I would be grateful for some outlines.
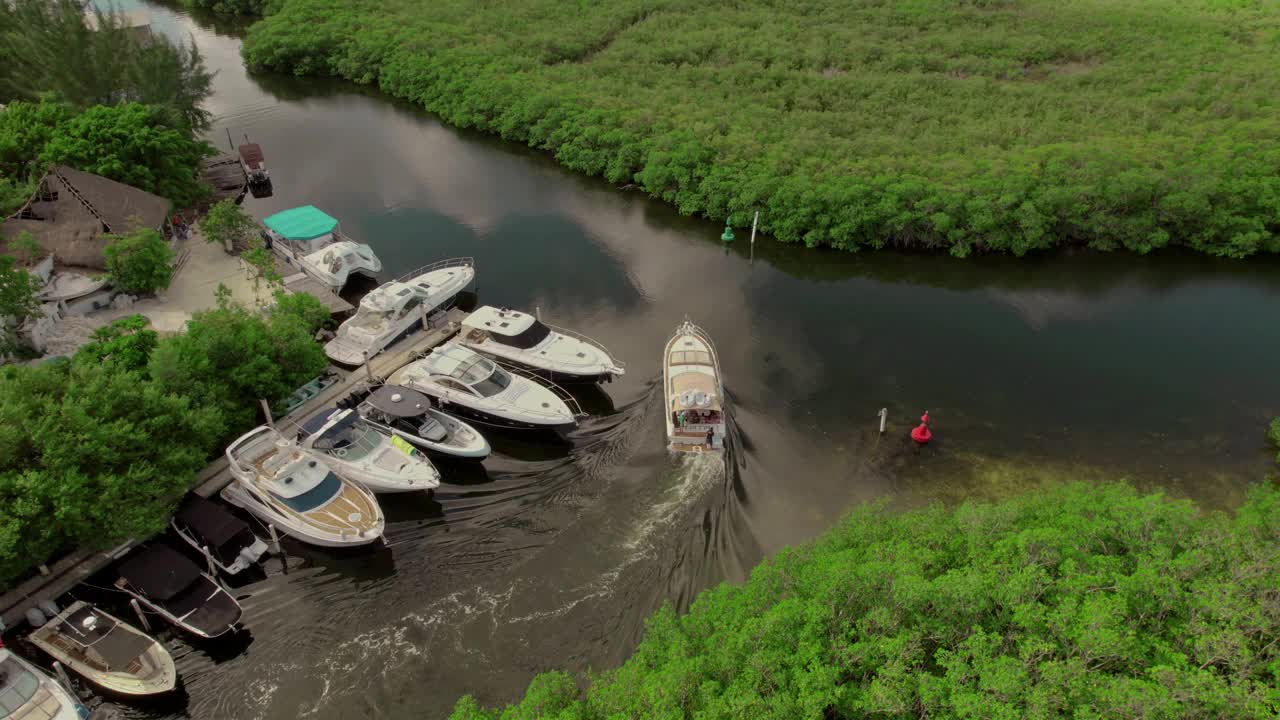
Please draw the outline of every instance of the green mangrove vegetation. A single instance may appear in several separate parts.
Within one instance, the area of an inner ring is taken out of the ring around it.
[[[1275,718],[1280,709],[1280,610],[1276,549],[1280,540],[1280,488],[1259,484],[1233,515],[1200,512],[1190,501],[1140,494],[1125,484],[1073,484],[1000,501],[897,513],[865,506],[809,546],[786,550],[756,569],[745,586],[724,584],[702,593],[685,616],[665,608],[649,620],[646,636],[632,657],[619,669],[594,676],[584,693],[566,672],[550,672],[534,678],[523,701],[503,709],[486,709],[469,696],[457,703],[452,720],[659,718],[736,719],[969,718],[1017,720],[1023,718]]]
[[[472,2],[468,0],[286,0],[250,30],[242,52],[252,69],[349,78],[417,103],[455,125],[483,130],[548,151],[568,168],[640,188],[686,212],[748,225],[758,209],[763,229],[783,241],[850,249],[896,246],[940,249],[962,256],[974,251],[1027,252],[1065,244],[1146,252],[1175,244],[1230,258],[1280,250],[1280,10],[1273,4],[1224,0],[977,0],[741,2],[727,4],[668,0]]]
[[[120,320],[96,332],[93,340],[70,358],[36,365],[0,367],[0,505],[7,509],[0,517],[0,585],[7,585],[58,553],[74,548],[105,548],[130,537],[146,537],[162,529],[184,491],[192,486],[196,474],[227,441],[256,424],[259,397],[276,404],[323,369],[327,361],[312,336],[325,309],[310,295],[298,295],[264,315],[223,300],[217,308],[194,314],[185,333],[161,338],[140,315]]]

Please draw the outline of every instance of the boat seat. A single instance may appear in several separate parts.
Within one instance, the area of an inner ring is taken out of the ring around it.
[[[427,440],[434,442],[440,442],[446,439],[448,434],[447,430],[442,423],[435,419],[429,417],[424,419],[418,430],[418,435]]]

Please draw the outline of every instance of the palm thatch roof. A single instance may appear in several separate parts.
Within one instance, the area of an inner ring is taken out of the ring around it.
[[[60,263],[99,269],[106,267],[103,252],[110,239],[106,235],[123,233],[141,227],[163,230],[172,204],[164,198],[119,182],[64,166],[54,166],[43,177],[32,196],[20,210],[0,225],[0,239],[6,252],[10,240],[27,230],[35,237],[45,252],[54,254]]]

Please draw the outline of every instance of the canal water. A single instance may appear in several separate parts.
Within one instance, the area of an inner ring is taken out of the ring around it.
[[[760,240],[751,251],[745,231],[726,249],[715,224],[684,217],[642,195],[565,172],[540,153],[446,126],[417,110],[354,85],[245,74],[235,33],[165,7],[148,6],[157,30],[195,39],[216,74],[211,139],[225,148],[227,133],[262,144],[275,182],[275,196],[245,202],[258,218],[299,204],[315,204],[339,218],[345,232],[374,246],[390,277],[444,257],[475,256],[482,302],[540,311],[545,320],[594,336],[627,362],[625,378],[581,397],[592,415],[568,447],[547,447],[505,438],[482,468],[443,466],[444,484],[434,497],[386,496],[387,546],[362,553],[331,552],[286,541],[287,568],[272,558],[264,575],[239,587],[246,631],[229,643],[200,644],[169,637],[186,688],[178,698],[147,706],[102,703],[105,718],[444,718],[464,692],[491,703],[516,700],[533,674],[549,669],[604,670],[622,663],[642,635],[644,618],[666,602],[685,608],[699,591],[721,581],[742,581],[762,558],[824,532],[857,503],[885,497],[897,507],[999,495],[1053,481],[1118,477],[1227,509],[1272,465],[1263,426],[1280,411],[1280,328],[1280,264],[1267,260],[1237,263],[1172,253],[1154,257],[1078,253],[1026,259],[822,252]],[[661,346],[685,316],[706,328],[721,350],[735,431],[727,469],[702,461],[675,461],[664,450],[659,383]],[[916,450],[905,436],[926,408],[934,420],[936,443]],[[888,434],[877,434],[879,409],[888,409]]]

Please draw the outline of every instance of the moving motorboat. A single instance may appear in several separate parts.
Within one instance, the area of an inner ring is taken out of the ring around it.
[[[490,446],[486,439],[472,426],[432,407],[431,398],[406,386],[384,385],[377,388],[358,405],[357,412],[369,423],[392,433],[417,446],[443,454],[463,458],[482,459],[490,453]]]
[[[206,555],[216,568],[231,576],[256,564],[268,550],[266,542],[255,535],[247,524],[217,503],[191,493],[186,496],[171,520],[171,525],[180,537],[198,551]]]
[[[308,205],[283,211],[265,219],[267,241],[275,254],[299,271],[311,276],[336,292],[344,286],[351,275],[358,273],[373,278],[381,271],[383,265],[368,245],[354,242],[340,232],[337,220],[313,206]]]
[[[580,334],[545,324],[532,315],[511,309],[482,306],[463,320],[458,343],[481,353],[524,366],[556,380],[593,382],[608,381],[625,373],[622,363],[614,358],[603,345]]]
[[[541,429],[563,432],[573,429],[583,414],[573,398],[557,387],[498,364],[453,341],[437,347],[424,357],[402,368],[390,377],[391,383],[405,386],[437,399],[444,409],[491,424],[520,429]]]
[[[0,720],[82,720],[89,717],[89,712],[67,689],[30,663],[24,660],[7,649],[0,647]]]
[[[204,638],[214,638],[233,630],[242,613],[239,603],[211,576],[202,572],[198,566],[170,546],[159,543],[141,549],[121,564],[116,586],[175,625]]]
[[[318,458],[338,474],[375,492],[399,492],[434,489],[440,485],[440,474],[423,453],[389,431],[366,421],[356,411],[349,409],[320,411],[303,425],[297,436],[302,450]]]
[[[361,364],[422,324],[429,315],[451,304],[457,294],[467,287],[475,277],[474,260],[468,256],[441,261],[417,270],[391,282],[385,283],[362,298],[357,313],[340,325],[334,338],[325,345],[325,352],[334,361],[349,365]]]
[[[669,447],[673,450],[682,452],[721,451],[724,447],[726,425],[723,404],[724,393],[718,357],[710,339],[702,329],[686,320],[666,343],[663,358],[664,393],[666,408],[664,413]]]
[[[222,497],[282,531],[305,542],[321,546],[346,547],[373,543],[382,536],[385,522],[377,501],[371,492],[358,484],[341,479],[323,462],[300,449],[296,443],[268,426],[261,426],[240,437],[225,450],[234,481],[222,490]]]
[[[83,601],[77,601],[30,634],[28,640],[62,664],[98,687],[125,695],[142,696],[172,691],[176,686],[176,670],[172,657],[160,643],[132,626]]]

